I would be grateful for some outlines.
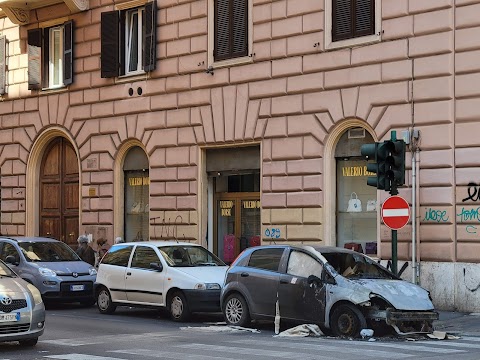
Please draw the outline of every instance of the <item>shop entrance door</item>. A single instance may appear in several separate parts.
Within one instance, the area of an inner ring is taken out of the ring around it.
[[[217,194],[216,201],[216,245],[216,252],[220,258],[228,264],[232,262],[242,250],[248,247],[260,245],[260,234],[261,230],[260,217],[260,198],[258,193],[227,193]]]

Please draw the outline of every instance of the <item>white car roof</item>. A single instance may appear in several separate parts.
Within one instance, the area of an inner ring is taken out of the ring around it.
[[[115,244],[116,245],[149,245],[158,247],[161,246],[172,246],[176,245],[187,246],[202,246],[200,245],[195,243],[185,242],[179,242],[172,240],[163,241],[159,240],[155,240],[153,241],[132,242],[131,242]]]

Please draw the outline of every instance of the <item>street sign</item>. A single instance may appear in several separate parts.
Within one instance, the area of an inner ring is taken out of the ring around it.
[[[409,205],[406,200],[399,196],[392,196],[387,198],[383,204],[381,210],[381,216],[383,221],[386,226],[393,230],[398,230],[404,227],[408,222],[410,218],[410,209]]]

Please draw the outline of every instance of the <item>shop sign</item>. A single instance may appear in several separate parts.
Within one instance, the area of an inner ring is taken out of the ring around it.
[[[346,167],[342,167],[342,175],[345,177],[351,177],[370,176],[374,176],[377,174],[368,171],[366,166],[350,166]]]
[[[129,186],[147,186],[150,184],[149,177],[133,177],[128,179]]]
[[[226,217],[231,216],[231,210],[233,207],[233,201],[229,200],[222,200],[224,201],[220,201],[221,216],[222,216]]]
[[[246,209],[259,209],[260,207],[260,201],[258,200],[245,200],[247,201],[243,201],[243,208]]]

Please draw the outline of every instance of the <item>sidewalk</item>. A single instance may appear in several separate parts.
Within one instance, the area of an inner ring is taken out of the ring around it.
[[[435,330],[444,331],[450,334],[458,335],[463,336],[480,336],[480,313],[463,313],[457,312],[439,311],[439,320],[434,322],[434,326]]]

